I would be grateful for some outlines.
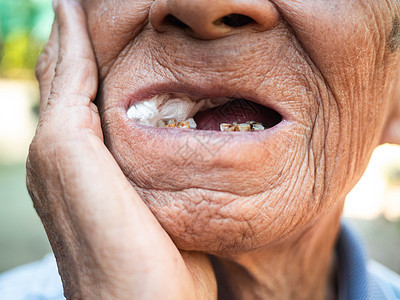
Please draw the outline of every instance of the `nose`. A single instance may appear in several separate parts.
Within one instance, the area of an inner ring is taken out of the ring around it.
[[[261,31],[265,31],[273,27],[278,23],[279,17],[279,13],[273,4],[268,0],[155,0],[150,10],[149,20],[153,27],[160,32],[166,32],[172,28],[184,30],[194,37],[201,39],[215,39],[234,34],[244,30]]]

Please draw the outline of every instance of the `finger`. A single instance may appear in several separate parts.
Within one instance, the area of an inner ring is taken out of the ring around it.
[[[39,84],[40,94],[40,113],[42,113],[47,104],[48,99],[50,94],[51,84],[55,74],[55,69],[58,58],[59,45],[58,34],[58,26],[55,18],[54,20],[51,32],[48,43],[39,58],[36,67],[36,76],[38,80]]]
[[[95,97],[97,92],[97,67],[91,42],[86,23],[86,16],[80,4],[74,0],[59,0],[55,8],[56,17],[59,25],[59,55],[54,78],[51,89],[49,103],[53,104],[57,102],[67,105],[84,105],[88,106]]]

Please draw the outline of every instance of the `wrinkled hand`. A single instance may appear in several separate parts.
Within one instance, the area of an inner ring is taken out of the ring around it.
[[[36,210],[42,220],[57,260],[64,287],[66,298],[73,299],[216,299],[216,282],[210,263],[205,254],[182,252],[178,250],[126,178],[104,144],[98,110],[93,101],[97,91],[97,67],[86,24],[86,19],[83,9],[75,0],[61,0],[55,6],[56,18],[48,45],[38,62],[37,71],[41,94],[41,105],[38,129],[31,145],[27,163],[27,185]]]

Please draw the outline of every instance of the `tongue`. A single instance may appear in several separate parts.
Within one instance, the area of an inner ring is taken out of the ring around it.
[[[194,119],[197,124],[197,129],[206,130],[215,130],[220,131],[220,123],[244,123],[248,121],[254,121],[262,124],[266,128],[273,127],[281,121],[281,116],[276,111],[250,101],[243,99],[235,99],[223,105],[203,111],[198,112],[194,117]]]

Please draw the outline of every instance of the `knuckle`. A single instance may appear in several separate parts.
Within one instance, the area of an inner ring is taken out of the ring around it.
[[[34,172],[35,168],[33,164],[33,162],[30,156],[28,156],[26,167],[26,173],[27,171],[26,180],[26,184],[28,192],[31,197],[32,201],[35,201],[39,198],[35,195],[37,194],[36,191],[37,187],[36,178],[37,177]]]
[[[34,166],[37,167],[42,167],[44,161],[49,160],[51,157],[50,153],[55,144],[57,144],[60,139],[62,135],[57,128],[57,126],[50,126],[48,118],[52,116],[45,116],[46,119],[40,119],[37,130],[35,135],[29,147],[28,157],[27,164],[30,167]]]
[[[41,158],[43,153],[43,149],[42,151],[43,146],[41,142],[40,141],[41,138],[39,133],[37,134],[36,134],[29,147],[28,153],[27,164],[27,176],[29,177],[32,173],[43,165],[41,162]]]
[[[37,204],[42,201],[44,196],[42,192],[45,192],[49,180],[53,180],[51,174],[54,174],[54,170],[57,169],[59,155],[56,151],[61,151],[57,145],[61,145],[60,140],[54,130],[50,130],[47,125],[39,129],[30,144],[26,164],[26,186],[33,202]]]
[[[40,200],[40,198],[38,195],[38,191],[40,188],[39,179],[42,173],[42,169],[44,162],[40,154],[41,152],[39,148],[37,142],[33,141],[30,146],[26,164],[26,183],[27,189],[30,195],[32,200],[34,203]]]

